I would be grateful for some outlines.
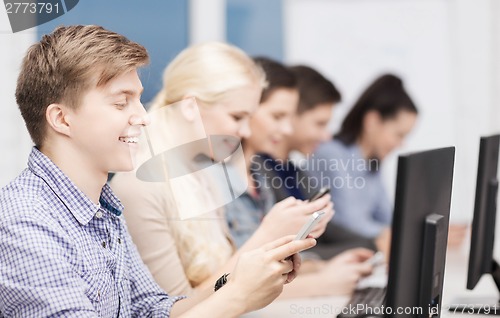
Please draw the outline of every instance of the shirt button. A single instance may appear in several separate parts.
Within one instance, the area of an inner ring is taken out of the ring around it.
[[[118,243],[121,244],[122,243],[121,238],[118,238]]]
[[[102,243],[103,248],[106,248],[106,243],[104,240]]]
[[[103,213],[101,211],[97,211],[99,212],[96,212],[95,217],[98,218],[102,218],[103,217]]]

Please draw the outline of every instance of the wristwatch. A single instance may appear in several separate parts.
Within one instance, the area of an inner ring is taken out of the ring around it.
[[[214,291],[216,291],[226,284],[227,282],[227,278],[229,275],[229,273],[225,273],[217,280],[214,287]]]

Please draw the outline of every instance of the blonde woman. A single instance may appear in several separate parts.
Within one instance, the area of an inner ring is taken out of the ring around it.
[[[238,255],[243,251],[249,250],[288,234],[296,233],[314,211],[325,209],[327,214],[311,234],[315,237],[320,235],[333,214],[329,196],[311,203],[293,199],[285,200],[275,205],[268,214],[275,216],[268,222],[264,222],[244,246],[236,250],[229,235],[222,208],[185,220],[185,214],[194,209],[220,206],[217,202],[220,192],[208,176],[188,176],[182,190],[168,182],[146,182],[136,178],[137,172],[116,174],[110,185],[122,199],[125,209],[124,213],[130,232],[142,258],[158,283],[166,292],[192,295],[198,290],[205,290],[213,285],[213,281],[233,267]],[[212,139],[207,150],[193,146],[182,154],[194,159],[202,155],[214,159],[212,149],[239,147],[234,141],[250,135],[248,123],[250,116],[258,106],[262,90],[266,83],[264,73],[244,52],[232,46],[221,43],[207,43],[188,48],[179,54],[165,70],[163,88],[154,101],[150,111],[157,114],[159,110],[165,120],[178,127],[177,131],[153,131],[156,140],[169,141],[172,146],[185,144],[189,140],[196,140],[204,135],[227,136],[219,139]],[[172,168],[170,160],[166,174],[178,173],[178,167]],[[195,121],[198,111],[203,122],[202,127]]]

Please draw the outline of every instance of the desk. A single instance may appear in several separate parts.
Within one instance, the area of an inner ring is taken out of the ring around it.
[[[457,297],[479,297],[484,296],[497,297],[498,293],[497,289],[491,277],[484,276],[473,291],[467,291],[466,286],[468,259],[468,250],[462,249],[457,249],[447,252],[445,279],[443,290],[443,309],[441,317],[493,317],[495,316],[456,314],[448,312],[449,305],[453,303]],[[337,297],[322,297],[282,300],[278,300],[261,310],[245,315],[244,318],[335,318],[337,313],[349,301],[349,296]]]

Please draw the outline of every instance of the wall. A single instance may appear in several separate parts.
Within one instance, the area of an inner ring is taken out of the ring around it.
[[[120,0],[109,0],[104,3],[98,0],[86,0],[80,2],[75,8],[59,18],[31,29],[13,35],[5,9],[0,8],[0,64],[1,70],[0,77],[0,139],[4,148],[0,153],[0,186],[4,186],[20,172],[25,167],[32,144],[15,102],[14,93],[21,59],[29,46],[40,38],[42,34],[49,33],[58,25],[81,24],[98,24],[125,35],[131,39],[139,42],[147,47],[151,60],[150,64],[140,72],[145,90],[142,97],[144,103],[148,102],[161,87],[161,77],[164,68],[170,60],[188,44],[188,1],[164,1],[156,0],[148,2],[148,6],[138,2],[129,2],[125,7]]]
[[[36,33],[33,29],[14,34],[12,33],[6,11],[0,8],[0,53],[0,98],[0,144],[2,144],[2,150],[0,150],[0,185],[2,187],[15,177],[26,167],[27,157],[31,148],[31,141],[27,132],[23,121],[15,101],[15,88],[17,76],[23,54],[31,44],[35,42]]]
[[[452,218],[459,221],[471,219],[473,205],[479,136],[500,131],[500,117],[498,49],[500,45],[499,21],[500,15],[498,3],[490,0],[472,1],[420,0],[335,1],[325,0],[288,0],[285,9],[285,58],[286,62],[311,64],[324,72],[340,89],[345,97],[343,102],[336,110],[331,124],[334,132],[357,96],[370,81],[382,72],[394,72],[402,76],[420,111],[419,122],[401,151],[415,150],[452,145],[457,145],[455,177],[452,210]],[[396,158],[395,154],[384,165],[384,175],[392,195],[394,193]]]
[[[333,132],[362,88],[381,71],[398,72],[405,80],[421,111],[419,123],[402,151],[444,146],[453,144],[457,146],[457,154],[452,215],[455,220],[471,220],[472,212],[479,136],[500,131],[500,2],[493,0],[407,0],[403,1],[393,0],[282,0],[283,24],[274,27],[282,30],[283,60],[290,63],[307,63],[317,67],[336,83],[344,95],[344,102],[337,108],[332,125]],[[4,185],[23,169],[31,144],[16,106],[14,98],[15,82],[22,54],[37,36],[34,29],[12,35],[5,10],[0,10],[0,61],[2,69],[0,76],[0,140],[4,146],[0,160],[0,185]],[[190,0],[189,7],[188,35],[190,43],[226,39],[227,4],[225,0]],[[395,155],[385,165],[384,174],[393,194],[395,175]],[[276,40],[276,32],[268,32],[263,38],[271,34]],[[156,28],[152,34],[162,33]],[[267,52],[261,47],[260,55]]]

